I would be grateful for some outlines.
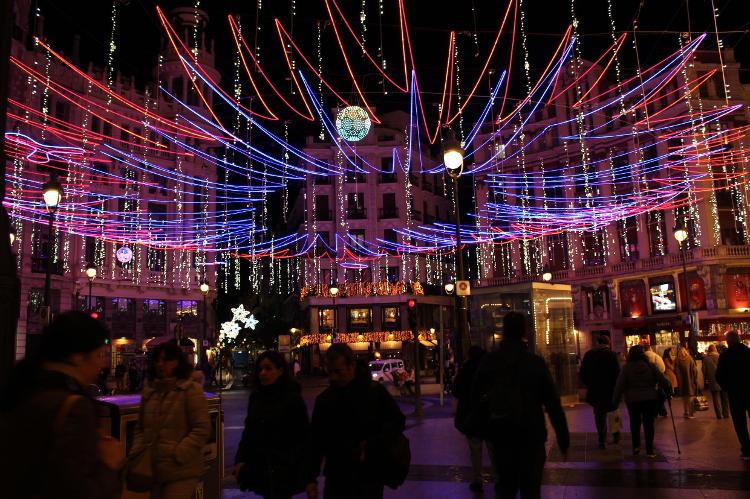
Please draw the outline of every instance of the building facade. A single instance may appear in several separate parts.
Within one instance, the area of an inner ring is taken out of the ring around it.
[[[213,339],[213,316],[210,305],[215,295],[214,257],[210,247],[168,249],[132,243],[124,229],[121,239],[80,236],[68,227],[76,221],[70,213],[84,208],[89,215],[98,216],[108,235],[135,212],[145,220],[142,231],[152,231],[151,222],[182,224],[185,230],[198,230],[182,220],[215,203],[216,191],[208,185],[216,180],[216,168],[194,155],[188,155],[147,127],[148,118],[141,112],[92,89],[92,84],[34,42],[34,35],[43,39],[43,17],[30,11],[32,2],[16,1],[12,54],[19,63],[12,66],[9,113],[6,130],[49,146],[66,146],[66,133],[82,134],[89,156],[78,163],[32,161],[16,154],[7,161],[7,198],[15,239],[14,245],[21,286],[21,305],[17,338],[17,357],[22,357],[37,344],[42,327],[42,310],[47,259],[52,258],[50,307],[53,314],[72,309],[91,311],[110,327],[112,363],[116,364],[141,351],[153,340],[175,337],[190,338],[194,344]],[[83,72],[128,100],[174,121],[180,109],[171,96],[159,90],[160,85],[200,113],[202,109],[178,58],[166,43],[154,72],[157,82],[141,88],[115,71],[88,66]],[[206,14],[192,8],[172,10],[169,19],[186,44],[191,45],[197,40],[196,53],[202,65],[218,80],[220,75],[213,67],[213,45],[205,37]],[[51,239],[47,230],[47,216],[42,212],[32,215],[20,202],[35,197],[43,208],[41,192],[24,192],[22,180],[38,180],[39,185],[54,172],[64,188]],[[206,180],[205,186],[193,186],[181,180],[182,175]],[[90,284],[84,270],[92,262],[98,273]],[[140,169],[121,159],[127,155],[140,157]],[[206,297],[198,287],[203,281],[211,287]],[[195,140],[194,147],[205,149],[212,146]],[[77,187],[66,189],[66,185],[89,186],[85,191]],[[77,60],[75,46],[70,60]]]
[[[571,284],[575,311],[576,337],[585,352],[599,333],[612,335],[614,350],[622,351],[640,341],[649,341],[659,353],[687,336],[690,320],[697,321],[698,347],[701,352],[729,328],[740,330],[745,341],[750,340],[750,248],[747,231],[747,171],[746,142],[735,137],[726,139],[727,146],[719,162],[697,162],[696,176],[705,180],[696,181],[670,205],[610,221],[594,229],[569,231],[499,244],[483,244],[480,257],[491,270],[478,277],[475,286],[489,286],[541,279],[546,265],[552,273],[552,281]],[[568,86],[573,77],[592,66],[584,62],[578,73],[570,69],[561,76],[559,88],[568,89],[556,100],[536,113],[523,131],[528,135],[580,113],[580,120],[552,127],[544,139],[526,148],[523,161],[498,161],[495,174],[558,170],[570,180],[549,188],[537,183],[516,188],[489,189],[486,182],[477,182],[479,212],[497,202],[553,210],[557,207],[597,210],[597,196],[631,202],[647,189],[656,189],[674,180],[680,159],[675,153],[690,139],[659,134],[635,136],[631,131],[637,121],[685,116],[697,119],[701,111],[742,104],[702,129],[711,132],[746,126],[749,122],[750,87],[739,82],[739,67],[731,49],[723,49],[721,63],[717,51],[697,51],[683,70],[644,106],[618,117],[610,112],[586,113],[600,102],[596,100],[573,110],[571,105],[589,88],[595,96],[615,87],[601,76],[601,68],[593,67],[577,85]],[[580,170],[586,163],[591,171],[617,170],[609,181],[586,186],[587,173]],[[606,130],[601,140],[583,142],[575,138],[593,129]],[[672,233],[680,225],[688,231],[683,249]],[[639,167],[658,162],[663,166],[642,174]],[[522,145],[517,141],[506,145],[508,156]],[[651,143],[637,143],[646,136]]]

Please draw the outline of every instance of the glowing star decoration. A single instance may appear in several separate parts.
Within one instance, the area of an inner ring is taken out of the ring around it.
[[[116,257],[119,262],[123,264],[130,263],[133,257],[133,252],[129,247],[123,246],[118,249],[116,253]]]
[[[221,339],[235,339],[238,335],[241,329],[239,325],[233,321],[223,322],[221,326],[221,331],[220,335]]]
[[[245,327],[255,330],[255,328],[259,321],[251,314],[244,322]]]
[[[341,137],[350,142],[356,142],[362,140],[367,134],[371,126],[371,121],[367,112],[362,108],[358,106],[348,106],[341,110],[336,117],[336,127]]]
[[[230,308],[233,315],[232,322],[236,322],[245,323],[248,321],[248,316],[250,316],[250,312],[245,309],[243,304],[241,304],[235,308]]]

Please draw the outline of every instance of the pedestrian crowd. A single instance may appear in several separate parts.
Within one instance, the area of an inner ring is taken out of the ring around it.
[[[18,363],[2,393],[0,409],[0,437],[9,452],[1,452],[0,476],[8,498],[104,499],[118,497],[124,487],[157,499],[191,499],[204,472],[203,449],[210,437],[211,425],[202,381],[176,342],[160,344],[150,354],[130,450],[100,428],[97,403],[90,389],[100,378],[108,332],[100,322],[81,312],[68,312],[59,315],[43,331],[39,353]],[[376,382],[348,345],[335,343],[324,353],[330,385],[317,396],[310,416],[298,381],[299,365],[289,366],[284,356],[274,351],[263,352],[255,361],[244,427],[232,470],[240,488],[268,499],[286,499],[301,493],[312,499],[382,499],[385,487],[396,489],[405,482],[411,461],[410,443],[404,434],[406,418],[384,384]],[[482,452],[489,454],[496,498],[540,499],[542,476],[547,456],[548,418],[560,453],[566,459],[570,443],[568,424],[554,380],[543,358],[529,351],[525,315],[510,311],[503,318],[503,339],[492,353],[473,345],[452,381],[452,392],[457,401],[455,428],[466,437],[472,472],[470,490],[479,493],[483,490]],[[620,404],[623,399],[629,416],[632,452],[652,458],[658,454],[654,446],[655,418],[671,413],[673,395],[682,399],[683,417],[693,419],[702,378],[712,398],[716,418],[732,418],[744,460],[750,458],[747,418],[750,408],[750,352],[733,330],[726,334],[727,347],[721,354],[713,344],[704,356],[700,373],[686,344],[658,355],[647,345],[632,345],[623,363],[612,350],[609,336],[601,333],[581,361],[579,374],[592,410],[600,449],[620,442]],[[410,376],[397,382],[406,388]]]

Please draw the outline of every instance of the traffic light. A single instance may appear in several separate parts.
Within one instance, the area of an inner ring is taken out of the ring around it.
[[[409,299],[407,302],[407,315],[408,323],[409,327],[412,332],[417,332],[417,311],[416,307],[417,303],[415,299]]]
[[[98,319],[99,318],[99,314],[95,311],[90,313],[90,317],[94,319]]]

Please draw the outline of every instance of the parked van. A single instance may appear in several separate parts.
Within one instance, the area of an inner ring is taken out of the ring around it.
[[[369,362],[372,379],[379,382],[393,382],[393,373],[398,372],[402,373],[405,372],[403,360],[399,359],[382,359]]]

